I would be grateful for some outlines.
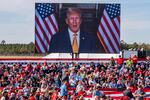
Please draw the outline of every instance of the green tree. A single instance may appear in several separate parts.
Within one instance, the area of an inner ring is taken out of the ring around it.
[[[3,40],[2,39],[1,44],[5,44],[6,42],[7,41]]]

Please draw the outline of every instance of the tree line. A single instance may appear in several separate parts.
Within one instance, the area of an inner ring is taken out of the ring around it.
[[[33,55],[35,52],[35,47],[33,42],[32,42],[28,44],[6,44],[1,42],[0,47],[0,55]]]
[[[133,44],[129,44],[125,42],[122,43],[121,41],[120,45],[120,49],[123,50],[137,50],[142,48],[146,51],[150,51],[150,44],[142,43],[138,43],[134,42]]]
[[[6,44],[4,40],[2,43],[1,41],[0,48],[0,55],[38,55],[38,53],[36,51],[35,46],[33,42],[31,42],[28,44]],[[129,49],[133,50],[137,50],[141,48],[144,48],[144,50],[149,51],[150,51],[150,44],[146,44],[144,43],[140,44],[136,43],[136,42],[132,44],[128,44],[124,42],[121,42],[120,46],[120,50],[129,50]],[[41,53],[40,55],[42,55]],[[44,55],[46,55],[45,53]]]

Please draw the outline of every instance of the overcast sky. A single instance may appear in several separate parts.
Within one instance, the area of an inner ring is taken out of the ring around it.
[[[134,43],[132,42],[143,43],[150,43],[150,0],[74,0],[76,1],[68,0],[0,0],[0,42],[5,39],[6,43],[27,43],[34,42],[34,16],[35,12],[34,10],[35,2],[45,2],[50,3],[48,2],[61,3],[80,3],[78,2],[85,3],[121,3],[121,40],[123,40],[128,43]]]

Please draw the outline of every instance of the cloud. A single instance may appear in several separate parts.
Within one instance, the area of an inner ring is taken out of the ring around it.
[[[8,0],[4,0],[0,1],[0,22],[4,24],[9,23],[7,24],[16,23],[23,23],[30,22],[30,21],[34,20],[34,1],[32,0],[31,1],[27,0],[10,0],[12,1]]]
[[[12,12],[16,12],[24,10],[30,10],[32,6],[33,4],[34,6],[34,1],[32,0],[1,0],[0,3],[0,11]]]
[[[150,32],[150,19],[149,21],[145,20],[125,20],[121,22],[121,25],[123,29],[127,29],[140,30],[149,30]]]
[[[133,20],[126,19],[125,21],[124,19],[121,23],[121,40],[123,40],[128,43],[132,43],[136,42],[141,43],[150,43],[149,35],[150,29],[150,25],[149,27],[150,23],[150,19],[149,21],[142,19],[144,20]]]
[[[0,34],[1,34],[0,41],[4,40],[8,43],[30,43],[31,41],[34,42],[34,25],[31,24],[33,23],[14,23],[16,24],[10,23],[12,24],[0,24],[1,29]]]

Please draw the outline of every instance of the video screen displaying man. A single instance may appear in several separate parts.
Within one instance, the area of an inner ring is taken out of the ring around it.
[[[94,46],[96,46],[94,38],[89,34],[85,32],[83,32],[80,30],[80,26],[82,22],[81,12],[80,9],[76,8],[68,8],[66,18],[65,20],[67,25],[68,25],[68,29],[65,31],[57,33],[52,37],[50,47],[50,52],[60,52],[65,53],[63,52],[74,53],[86,53],[84,52],[94,53],[94,49],[97,48]]]
[[[36,6],[36,11],[37,15],[39,15],[37,19],[41,20],[40,16],[41,18],[42,16],[43,24],[42,23],[41,26],[37,23],[35,25],[35,44],[37,51],[43,53],[47,52],[52,53],[78,53],[76,54],[83,53],[119,53],[120,51],[120,4],[63,4],[37,3]],[[111,14],[112,8],[114,12],[112,12]],[[39,35],[42,34],[43,32],[43,35]]]

